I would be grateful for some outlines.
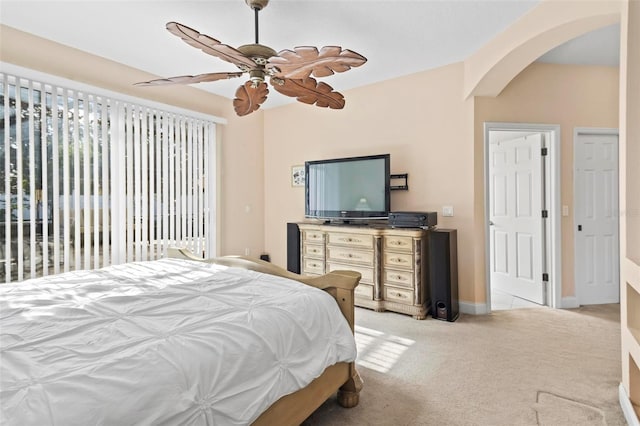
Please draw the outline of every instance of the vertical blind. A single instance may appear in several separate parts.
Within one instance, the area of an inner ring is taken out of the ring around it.
[[[98,268],[107,265],[164,257],[168,246],[183,246],[202,256],[215,256],[215,193],[216,127],[213,121],[40,82],[0,72],[1,97],[0,106],[0,232],[0,279],[7,282],[78,269]]]

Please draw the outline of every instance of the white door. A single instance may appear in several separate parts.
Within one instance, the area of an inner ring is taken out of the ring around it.
[[[580,305],[592,304],[619,303],[619,277],[618,190],[618,136],[610,134],[584,134],[578,133],[575,144],[575,166],[574,187],[575,207],[574,211],[575,225],[575,269],[576,293]]]
[[[490,279],[492,288],[540,304],[545,304],[545,288],[543,280],[543,248],[544,226],[542,214],[543,198],[543,178],[542,159],[543,135],[538,133],[510,140],[490,143],[489,152],[489,178],[490,262]]]

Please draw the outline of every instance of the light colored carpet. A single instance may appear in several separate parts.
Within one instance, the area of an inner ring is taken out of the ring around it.
[[[357,365],[364,382],[359,406],[344,410],[332,397],[304,422],[304,426],[328,425],[489,426],[541,425],[546,426],[610,426],[626,424],[618,400],[618,386],[621,380],[619,304],[582,307],[571,310],[555,310],[547,308],[522,309],[499,311],[483,316],[462,315],[455,323],[431,319],[417,321],[408,316],[387,312],[381,314],[356,307],[356,335],[359,352]]]

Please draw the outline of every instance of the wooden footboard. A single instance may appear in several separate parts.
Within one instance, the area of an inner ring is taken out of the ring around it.
[[[276,402],[255,421],[253,425],[298,425],[317,409],[330,395],[337,391],[340,405],[347,408],[355,407],[359,401],[359,393],[362,387],[362,381],[355,367],[355,363],[339,363],[326,369],[324,373],[306,387],[292,394],[283,397]],[[326,291],[334,297],[353,332],[354,328],[354,290],[360,281],[361,275],[353,271],[335,271],[319,277],[304,276],[293,273],[265,261],[239,256],[230,256],[208,259],[197,257],[187,250],[179,248],[169,248],[168,257],[195,260],[252,270],[295,280]]]

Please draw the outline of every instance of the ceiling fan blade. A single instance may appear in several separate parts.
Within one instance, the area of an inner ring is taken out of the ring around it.
[[[221,72],[219,73],[207,73],[194,76],[189,75],[157,79],[149,81],[136,83],[133,85],[138,86],[154,86],[159,85],[182,84],[192,84],[206,82],[211,82],[219,80],[240,77],[244,72]]]
[[[357,67],[365,63],[367,59],[361,55],[353,51],[336,46],[325,46],[320,51],[315,47],[304,46],[300,47],[295,47],[294,50],[283,50],[279,52],[277,56],[269,57],[267,68],[272,69],[277,77],[295,79],[304,79],[312,75],[315,77],[323,77],[346,71],[353,67]]]
[[[305,79],[283,79],[283,83],[279,85],[277,79],[271,79],[271,83],[275,90],[287,96],[294,97],[299,101],[308,104],[314,104],[319,107],[328,107],[332,109],[341,109],[345,106],[345,101],[344,97],[341,93],[334,91],[332,87],[323,82],[317,82],[312,76]]]
[[[256,64],[248,57],[236,49],[224,44],[213,38],[203,34],[191,28],[176,22],[170,22],[166,24],[167,30],[179,37],[188,44],[201,50],[206,53],[224,60],[237,66],[245,72],[255,67]]]
[[[240,86],[237,90],[235,95],[236,97],[233,101],[234,110],[238,116],[245,116],[257,110],[266,99],[269,91],[266,83],[262,82],[257,85],[257,87],[253,87],[253,81],[247,81],[244,85]]]

